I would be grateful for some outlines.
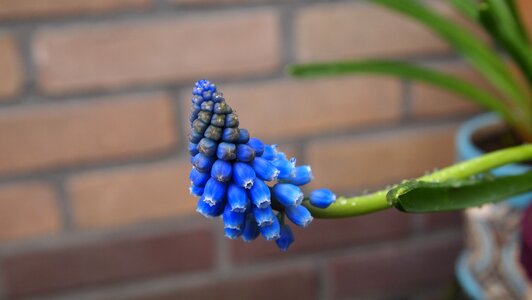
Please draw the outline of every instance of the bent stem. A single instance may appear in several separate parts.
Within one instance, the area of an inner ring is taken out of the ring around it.
[[[467,161],[461,162],[424,176],[417,178],[418,181],[439,182],[454,179],[466,179],[470,177],[504,165],[532,160],[532,144],[526,144],[493,152]],[[341,197],[333,204],[325,209],[316,208],[307,201],[303,203],[310,211],[314,218],[338,218],[349,217],[366,214],[383,210],[392,207],[392,204],[388,202],[386,195],[392,187],[390,188],[381,190],[371,194],[346,198],[348,197]]]

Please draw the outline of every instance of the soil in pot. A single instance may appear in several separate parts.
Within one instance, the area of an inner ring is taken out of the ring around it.
[[[472,142],[481,150],[486,153],[506,148],[523,144],[524,142],[513,129],[509,127],[505,124],[492,124],[494,125],[487,126],[479,130],[473,134],[472,138]],[[529,161],[521,163],[523,164],[532,166],[532,161]]]

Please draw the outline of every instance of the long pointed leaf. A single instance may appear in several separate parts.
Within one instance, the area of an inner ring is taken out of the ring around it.
[[[471,0],[449,0],[449,3],[453,5],[455,9],[462,13],[464,16],[473,21],[477,21],[478,16],[478,12],[476,6],[476,4]]]
[[[289,66],[288,70],[292,75],[300,77],[306,77],[330,75],[364,74],[368,73],[397,76],[408,79],[424,82],[459,95],[488,109],[499,113],[503,118],[511,124],[513,123],[513,118],[506,107],[495,97],[481,88],[461,79],[448,74],[431,69],[403,62],[384,60],[366,60],[362,61],[346,61],[322,63]]]
[[[529,37],[527,33],[526,28],[523,24],[522,19],[522,17],[520,13],[516,3],[515,4],[515,0],[507,0],[511,12],[514,17],[516,23],[518,28],[518,31],[524,41],[530,46],[530,42]]]
[[[375,2],[420,22],[439,35],[448,42],[469,61],[497,88],[512,101],[520,105],[524,105],[526,97],[520,86],[503,61],[495,52],[468,30],[443,17],[415,0],[372,0]]]
[[[509,8],[505,2],[496,0],[489,0],[479,9],[479,20],[481,23],[491,34],[500,45],[505,48],[508,53],[512,56],[514,60],[525,76],[530,84],[532,84],[532,51],[525,40],[520,36],[518,27]]]
[[[490,177],[486,176],[481,179],[439,182],[410,181],[400,184],[388,192],[387,197],[388,201],[401,211],[412,213],[423,213],[456,210],[479,206],[504,200],[512,196],[532,191],[532,172],[528,172],[523,174],[500,177]]]

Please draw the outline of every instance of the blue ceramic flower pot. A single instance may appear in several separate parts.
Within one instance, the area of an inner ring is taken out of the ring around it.
[[[468,232],[467,248],[461,254],[456,264],[456,274],[459,281],[466,294],[473,299],[492,299],[494,290],[489,291],[489,282],[494,273],[501,273],[496,275],[499,281],[504,281],[504,286],[508,287],[507,295],[503,293],[503,299],[511,299],[509,295],[525,295],[527,287],[527,283],[519,269],[520,268],[515,259],[518,247],[517,228],[507,227],[506,223],[515,223],[515,219],[519,218],[520,211],[532,201],[532,193],[527,193],[512,198],[500,203],[479,209],[471,209],[466,211],[466,224]],[[478,116],[464,123],[457,132],[456,141],[457,160],[468,160],[482,155],[483,151],[473,144],[472,137],[478,131],[501,123],[501,119],[495,114],[491,113]],[[532,169],[528,166],[515,164],[506,166],[493,170],[494,175],[506,175],[519,174]],[[495,235],[502,235],[507,237],[501,242]],[[498,232],[498,227],[504,227],[507,232]]]
[[[472,143],[472,137],[475,132],[482,128],[501,123],[500,119],[496,114],[491,113],[487,114],[484,114],[474,118],[464,123],[459,129],[455,141],[458,160],[466,160],[474,158],[484,154],[482,150]],[[509,165],[493,170],[494,175],[510,175],[519,174],[531,170],[531,167],[523,165],[513,164],[514,165]],[[508,200],[507,203],[512,206],[522,208],[528,205],[532,197],[532,192],[514,197]]]

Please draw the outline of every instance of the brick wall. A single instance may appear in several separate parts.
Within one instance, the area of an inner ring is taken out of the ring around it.
[[[418,25],[362,1],[244,0],[0,0],[0,298],[5,299],[168,299],[392,299],[436,297],[448,284],[461,242],[460,214],[407,215],[392,211],[357,218],[333,221],[318,220],[308,229],[296,231],[296,242],[288,253],[280,253],[273,244],[261,241],[251,244],[223,240],[220,224],[194,215],[195,200],[188,194],[188,163],[185,131],[191,86],[196,79],[205,77],[215,81],[240,115],[242,126],[269,142],[278,142],[291,154],[315,167],[315,186],[329,186],[339,193],[353,194],[415,176],[453,162],[453,134],[459,122],[480,109],[426,86],[388,78],[360,77],[299,81],[284,76],[283,69],[287,63],[370,56],[406,58],[429,64],[474,80],[480,80],[442,42]],[[452,16],[452,10],[434,2],[444,14]]]

